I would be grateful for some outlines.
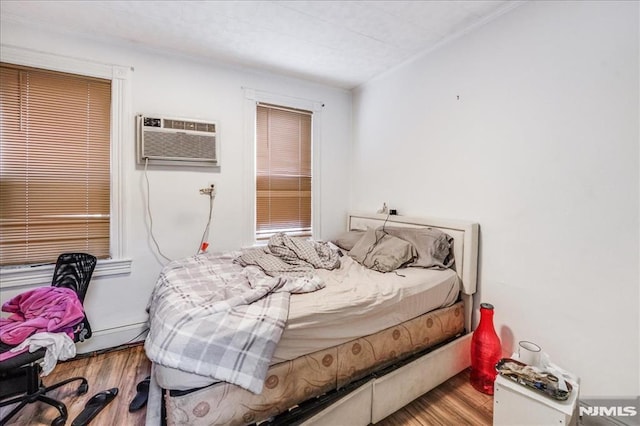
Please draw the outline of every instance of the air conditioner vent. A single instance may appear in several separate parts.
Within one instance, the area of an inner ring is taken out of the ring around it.
[[[219,166],[220,157],[219,152],[219,141],[217,133],[217,123],[193,120],[187,120],[154,116],[147,116],[139,115],[137,121],[137,134],[138,164],[145,164],[203,166]]]

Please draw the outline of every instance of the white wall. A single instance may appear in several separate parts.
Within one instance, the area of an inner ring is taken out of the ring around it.
[[[117,46],[4,22],[1,27],[1,39],[3,44],[105,63],[133,67],[132,94],[132,113],[160,113],[176,116],[218,120],[221,139],[222,166],[219,173],[190,169],[149,169],[154,233],[164,253],[173,259],[195,254],[205,227],[209,209],[209,198],[199,194],[199,189],[214,181],[218,187],[210,233],[210,251],[240,248],[244,228],[245,180],[248,176],[245,169],[245,96],[242,88],[246,87],[279,95],[322,102],[320,169],[316,176],[320,177],[321,237],[333,235],[344,229],[348,204],[348,190],[342,182],[349,179],[348,163],[351,135],[351,94],[346,91],[313,84],[303,81],[138,49],[132,46]],[[145,307],[164,260],[153,254],[146,216],[146,190],[142,167],[135,165],[134,129],[132,125],[130,145],[125,147],[124,163],[126,234],[127,253],[133,259],[131,275],[93,279],[85,304],[96,336],[88,341],[84,351],[124,343],[141,329],[147,317]],[[3,301],[15,294],[22,288],[2,292]]]
[[[174,170],[150,170],[155,233],[165,253],[174,258],[194,253],[206,221],[208,199],[196,190],[212,181],[218,185],[211,236],[212,250],[238,247],[242,236],[243,132],[243,87],[325,102],[322,133],[321,184],[323,236],[331,236],[343,228],[346,208],[374,211],[385,201],[402,214],[437,216],[477,220],[481,225],[480,299],[496,305],[496,325],[508,354],[516,340],[529,339],[541,344],[554,361],[582,376],[584,396],[638,395],[639,288],[638,15],[637,2],[529,2],[484,27],[356,90],[352,118],[350,93],[301,81],[121,46],[115,46],[4,22],[0,27],[2,43],[86,59],[134,67],[132,110],[217,119],[220,123],[223,161],[221,173]],[[133,164],[134,146],[129,146],[125,160],[125,203],[128,255],[134,260],[130,276],[94,279],[86,302],[97,337],[145,322],[144,306],[161,266],[152,252],[146,224],[142,171]],[[351,205],[344,185],[353,173]],[[355,137],[352,147],[351,122],[353,117]],[[3,301],[12,294],[2,291]]]
[[[639,376],[639,131],[638,2],[528,2],[485,26],[359,88],[354,94],[354,178],[352,186],[353,208],[374,211],[385,201],[402,215],[446,217],[475,220],[481,225],[480,301],[494,303],[496,328],[502,339],[504,353],[509,355],[516,341],[526,339],[539,343],[555,362],[583,378],[582,396],[639,395]]]

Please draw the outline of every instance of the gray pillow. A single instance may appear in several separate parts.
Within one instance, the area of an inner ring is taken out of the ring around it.
[[[416,249],[408,242],[390,235],[383,231],[370,228],[365,233],[348,253],[356,261],[366,267],[381,272],[389,272],[399,268],[415,259],[417,255]]]
[[[337,238],[332,241],[334,244],[343,249],[348,251],[352,249],[355,245],[366,232],[362,230],[350,230],[352,231],[347,231],[338,236]]]
[[[437,269],[445,269],[451,267],[454,263],[454,259],[452,247],[453,238],[439,229],[429,228],[393,227],[385,227],[385,231],[391,235],[411,243],[417,249],[417,258],[413,263],[407,266]]]

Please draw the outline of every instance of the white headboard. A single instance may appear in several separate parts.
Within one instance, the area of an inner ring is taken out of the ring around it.
[[[473,295],[476,291],[477,281],[478,249],[479,224],[467,221],[432,218],[420,218],[394,215],[361,213],[349,213],[348,218],[348,230],[365,230],[369,227],[378,228],[386,222],[390,226],[423,227],[437,228],[451,236],[454,240],[453,245],[456,271],[462,282],[462,296],[465,303],[465,324],[467,332],[471,332],[471,322],[473,307]]]

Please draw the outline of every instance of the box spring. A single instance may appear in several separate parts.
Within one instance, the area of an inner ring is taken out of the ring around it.
[[[238,425],[254,423],[273,417],[304,401],[343,387],[375,371],[418,352],[464,333],[464,302],[458,302],[452,306],[436,310],[380,332],[288,361],[270,366],[262,393],[257,395],[231,384],[219,383],[200,389],[176,394],[165,392],[166,421],[168,425]]]

